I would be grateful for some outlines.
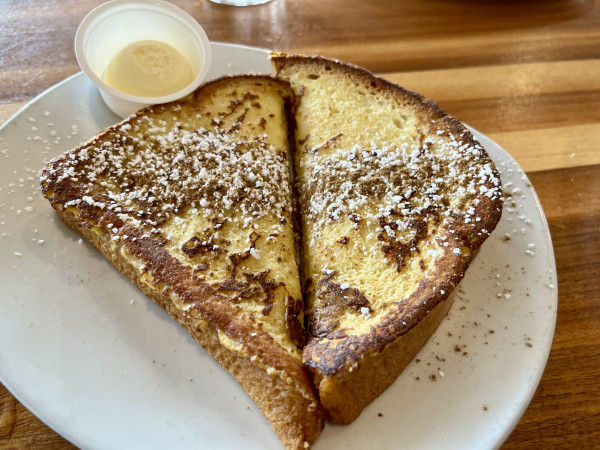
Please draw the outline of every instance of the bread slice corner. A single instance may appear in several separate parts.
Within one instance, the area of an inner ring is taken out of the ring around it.
[[[460,122],[449,116],[435,103],[356,66],[317,56],[287,55],[278,53],[271,55],[274,74],[290,82],[295,94],[294,110],[296,143],[295,164],[302,220],[304,272],[309,330],[308,344],[304,349],[304,362],[310,369],[322,403],[334,422],[349,423],[392,383],[432,335],[450,308],[453,300],[452,294],[477,251],[495,227],[501,215],[503,198],[500,177],[492,161],[483,148]]]
[[[300,358],[305,340],[304,311],[296,261],[288,153],[287,109],[293,95],[287,82],[264,76],[225,77],[204,85],[186,100],[147,108],[99,134],[87,143],[48,162],[41,175],[41,190],[64,222],[87,239],[127,278],[178,321],[216,361],[229,371],[258,406],[287,449],[305,449],[312,443],[324,427],[324,415],[311,379]]]

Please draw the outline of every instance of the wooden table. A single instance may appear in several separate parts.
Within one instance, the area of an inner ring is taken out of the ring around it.
[[[527,173],[540,197],[551,230],[558,271],[559,307],[554,341],[545,373],[529,408],[502,448],[600,448],[600,0],[497,0],[275,0],[263,6],[236,8],[212,4],[207,0],[173,1],[194,16],[213,40],[260,46],[283,51],[320,54],[356,63],[437,101],[445,110],[489,136],[511,153]],[[46,1],[42,0],[0,1],[0,124],[37,94],[79,70],[73,51],[75,30],[86,13],[102,2],[88,0]],[[41,448],[63,449],[73,447],[36,418],[0,384],[0,449]]]

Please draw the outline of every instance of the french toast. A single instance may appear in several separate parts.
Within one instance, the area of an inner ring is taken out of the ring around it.
[[[297,263],[288,149],[288,106],[293,96],[289,83],[266,76],[249,75],[224,78],[205,84],[190,97],[177,102],[147,108],[104,131],[85,144],[48,162],[40,175],[41,190],[66,224],[85,237],[122,273],[181,324],[213,358],[229,371],[259,407],[287,449],[308,448],[324,427],[324,416],[314,386],[301,360],[306,338],[303,303]]]
[[[478,249],[496,226],[502,212],[502,190],[498,172],[483,148],[460,122],[444,113],[435,103],[354,66],[325,58],[271,54],[275,75],[289,81],[296,96],[293,112],[296,139],[295,173],[300,203],[305,300],[308,319],[308,342],[303,351],[303,360],[310,370],[322,404],[334,422],[349,423],[371,402],[391,384],[427,341],[452,306],[452,294]]]

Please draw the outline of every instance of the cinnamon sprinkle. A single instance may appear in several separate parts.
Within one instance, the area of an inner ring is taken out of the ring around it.
[[[414,143],[391,144],[381,148],[373,143],[369,149],[356,145],[353,149],[339,148],[325,154],[318,152],[309,152],[314,155],[304,176],[306,188],[301,191],[302,212],[315,231],[315,239],[325,225],[346,217],[355,223],[355,229],[363,218],[369,225],[388,224],[382,230],[392,237],[396,230],[410,230],[412,221],[430,217],[450,219],[458,215],[464,216],[466,223],[478,222],[475,211],[477,196],[484,195],[492,199],[502,198],[501,182],[481,146],[477,143],[471,145],[452,136],[435,135]],[[393,227],[389,226],[392,217],[394,221]]]
[[[176,125],[168,131],[165,127],[166,123],[143,116],[130,123],[121,125],[108,140],[97,141],[69,153],[46,177],[56,179],[58,185],[80,180],[81,191],[77,199],[64,203],[66,207],[84,203],[118,213],[122,219],[148,228],[154,233],[161,233],[161,225],[188,208],[194,208],[217,224],[231,220],[231,210],[240,210],[246,219],[240,226],[248,229],[255,220],[267,215],[277,214],[280,222],[284,223],[291,207],[289,203],[289,174],[286,152],[277,151],[262,138],[238,141],[225,133],[203,129],[188,131]]]

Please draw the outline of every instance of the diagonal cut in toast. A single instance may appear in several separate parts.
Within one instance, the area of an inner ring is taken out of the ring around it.
[[[255,401],[286,448],[297,449],[309,447],[324,427],[324,415],[313,384],[301,360],[305,341],[304,310],[298,272],[288,156],[287,107],[293,95],[288,83],[271,77],[247,75],[220,79],[206,84],[185,100],[142,110],[118,125],[108,128],[87,143],[48,162],[41,175],[41,189],[63,221],[86,238],[133,283],[177,320],[239,383]]]
[[[485,151],[461,123],[447,115],[434,103],[357,67],[324,58],[272,54],[272,62],[276,76],[289,80],[296,96],[294,111],[296,144],[295,167],[302,225],[304,277],[309,329],[308,343],[303,352],[304,363],[309,367],[322,404],[335,423],[350,423],[371,402],[392,383],[427,341],[449,310],[453,299],[451,295],[478,249],[496,226],[502,212],[502,193],[499,175]]]
[[[445,114],[436,104],[354,66],[322,58],[273,54],[272,61],[277,78],[262,76],[227,77],[204,85],[186,100],[149,108],[104,131],[88,143],[48,162],[41,175],[42,189],[61,219],[95,245],[122,273],[177,320],[236,379],[257,404],[287,449],[307,448],[321,432],[326,416],[339,423],[348,423],[391,384],[431,336],[452,305],[452,293],[476,253],[498,222],[503,207],[500,180],[492,161],[463,124]],[[288,135],[292,136],[296,186],[290,187]]]

